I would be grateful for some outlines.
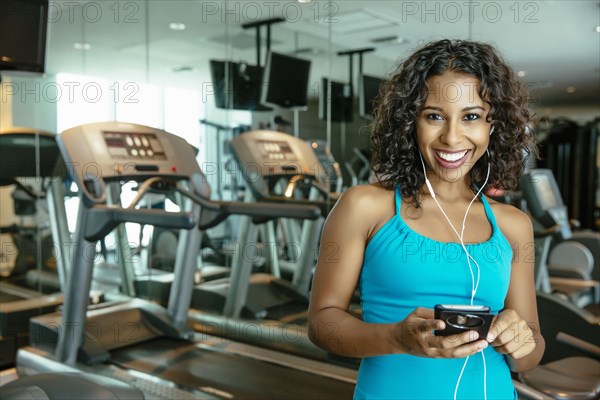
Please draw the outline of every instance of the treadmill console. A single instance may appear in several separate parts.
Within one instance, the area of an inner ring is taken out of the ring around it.
[[[244,133],[234,138],[231,142],[232,153],[245,179],[257,197],[269,197],[271,184],[281,178],[289,178],[300,174],[320,182],[326,182],[326,171],[319,161],[312,147],[304,141],[289,134],[275,131],[259,130]]]
[[[195,175],[203,176],[196,160],[193,147],[181,137],[150,127],[134,124],[115,122],[103,122],[82,125],[66,130],[57,136],[56,142],[61,149],[66,166],[78,186],[83,189],[84,195],[92,202],[97,203],[102,201],[98,194],[103,192],[104,183],[114,181],[136,181],[141,182],[152,177],[163,177],[175,180],[186,179]]]
[[[139,159],[152,159],[165,160],[166,156],[160,141],[155,134],[128,132],[115,132],[105,131],[103,134],[108,152],[113,159],[126,159],[130,158]]]
[[[561,227],[559,234],[564,240],[571,238],[572,234],[568,217],[567,209],[562,200],[560,192],[552,171],[545,169],[535,169],[522,176],[520,184],[523,195],[527,203],[528,208],[535,220],[547,229],[557,224]]]
[[[296,162],[298,159],[294,153],[288,142],[284,141],[276,141],[258,140],[257,143],[258,146],[264,159],[269,161],[273,160],[292,161]]]

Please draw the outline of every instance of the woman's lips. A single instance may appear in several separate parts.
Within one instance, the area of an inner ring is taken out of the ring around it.
[[[461,167],[466,161],[468,155],[470,151],[468,150],[451,151],[439,150],[435,150],[434,153],[434,157],[436,161],[442,168],[451,169],[455,169]]]

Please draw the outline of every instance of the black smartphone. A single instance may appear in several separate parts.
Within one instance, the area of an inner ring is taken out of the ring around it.
[[[438,304],[434,308],[435,318],[445,321],[446,326],[444,330],[435,330],[434,333],[437,336],[449,336],[471,330],[479,332],[479,340],[486,337],[495,314],[490,313],[490,307],[486,306],[454,305]]]

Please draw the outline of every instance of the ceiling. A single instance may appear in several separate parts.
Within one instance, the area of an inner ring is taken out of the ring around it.
[[[209,82],[208,58],[256,61],[255,29],[242,29],[242,24],[273,17],[283,17],[287,21],[272,25],[272,50],[312,59],[311,77],[313,96],[322,75],[341,80],[348,80],[348,58],[335,55],[340,51],[374,46],[375,51],[364,55],[364,72],[382,77],[389,73],[397,62],[425,42],[442,38],[469,38],[495,44],[516,71],[524,71],[523,79],[530,87],[534,102],[541,106],[570,105],[600,106],[600,2],[595,0],[575,1],[566,0],[445,2],[441,1],[314,1],[307,3],[292,1],[194,1],[190,0],[108,1],[51,1],[47,66],[47,73],[68,72],[117,80],[131,80],[203,90]],[[184,30],[169,29],[170,22],[186,24]],[[76,47],[89,46],[87,51]]]

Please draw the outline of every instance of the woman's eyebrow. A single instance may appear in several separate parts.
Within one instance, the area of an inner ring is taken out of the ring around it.
[[[431,106],[425,106],[424,105],[423,110],[430,109],[430,110],[443,111],[443,109],[439,107]]]
[[[473,106],[469,107],[465,107],[462,111],[470,111],[475,109],[479,109],[483,111],[485,111],[485,109],[481,106]]]
[[[479,109],[483,111],[485,111],[485,109],[481,106],[469,106],[471,107],[466,107],[461,110],[461,111],[465,112],[466,111],[470,111],[475,109]],[[425,106],[424,105],[423,110],[428,110],[426,109],[432,110],[444,112],[443,108],[434,106]]]

